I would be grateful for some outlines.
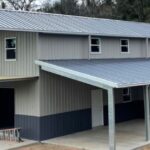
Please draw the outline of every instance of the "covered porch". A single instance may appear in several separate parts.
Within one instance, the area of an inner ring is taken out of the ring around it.
[[[44,142],[44,143],[48,143],[62,145],[68,146],[75,147],[88,150],[107,150],[109,149],[108,138],[108,127],[104,126],[100,126],[91,130],[81,132],[65,136],[52,139],[45,141]],[[134,120],[117,124],[116,127],[116,149],[119,150],[131,150],[143,145],[148,144],[150,143],[150,142],[145,141],[145,135],[144,128],[145,128],[144,124],[144,120],[140,119],[136,120]]]
[[[150,73],[150,59],[121,59],[119,60],[73,60],[51,61],[35,61],[40,66],[42,70],[49,72],[68,78],[85,83],[103,89],[107,90],[108,100],[108,131],[106,127],[102,127],[96,128],[90,131],[79,133],[79,135],[77,138],[72,138],[68,136],[73,141],[79,139],[80,136],[83,137],[76,145],[79,145],[80,141],[83,141],[81,144],[88,143],[95,147],[91,148],[97,150],[101,148],[104,150],[106,149],[113,150],[132,149],[136,147],[150,142],[150,108],[149,95]],[[116,125],[115,112],[115,104],[114,93],[115,89],[118,89],[132,87],[137,87],[142,85],[143,97],[144,100],[145,120],[143,123],[133,122],[128,122]],[[91,137],[96,134],[97,140]],[[87,142],[84,142],[84,136],[85,137]],[[88,140],[88,136],[84,135],[91,135]],[[98,145],[95,143],[98,140]],[[78,134],[75,134],[71,136],[78,135]],[[90,145],[87,146],[91,147]]]

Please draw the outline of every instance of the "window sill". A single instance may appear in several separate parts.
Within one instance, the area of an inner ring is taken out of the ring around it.
[[[130,54],[130,52],[119,52],[122,54]]]
[[[103,53],[101,52],[91,52],[89,53],[93,55],[94,53],[94,55],[101,54]]]
[[[6,62],[14,62],[18,60],[15,59],[5,59]]]

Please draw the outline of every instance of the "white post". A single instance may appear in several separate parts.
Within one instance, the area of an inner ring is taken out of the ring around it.
[[[114,94],[114,90],[115,89],[112,88],[108,89],[108,111],[109,125],[109,150],[116,150],[116,146],[115,135],[115,109]]]
[[[88,38],[89,47],[87,48],[89,48],[88,51],[88,59],[90,60],[91,47],[91,35],[89,35]]]
[[[144,86],[144,91],[143,89],[144,93],[144,104],[145,118],[145,131],[146,141],[150,141],[150,108],[149,93],[149,86],[147,85],[148,86]]]
[[[146,38],[146,58],[150,57],[149,56],[149,38]]]

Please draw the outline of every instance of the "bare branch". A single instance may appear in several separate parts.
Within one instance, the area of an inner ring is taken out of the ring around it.
[[[32,7],[32,3],[36,1],[37,0],[5,0],[16,10],[24,10],[28,11],[31,10]]]

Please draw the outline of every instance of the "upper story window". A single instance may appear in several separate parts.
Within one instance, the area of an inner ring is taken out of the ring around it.
[[[12,60],[16,60],[16,38],[14,37],[10,38],[6,38],[5,41],[5,54],[6,60],[9,60],[7,61]]]
[[[121,52],[124,53],[128,53],[129,51],[129,40],[127,39],[121,39],[120,43],[121,41]]]
[[[92,37],[91,40],[91,53],[101,53],[101,39],[100,38],[96,38]]]

